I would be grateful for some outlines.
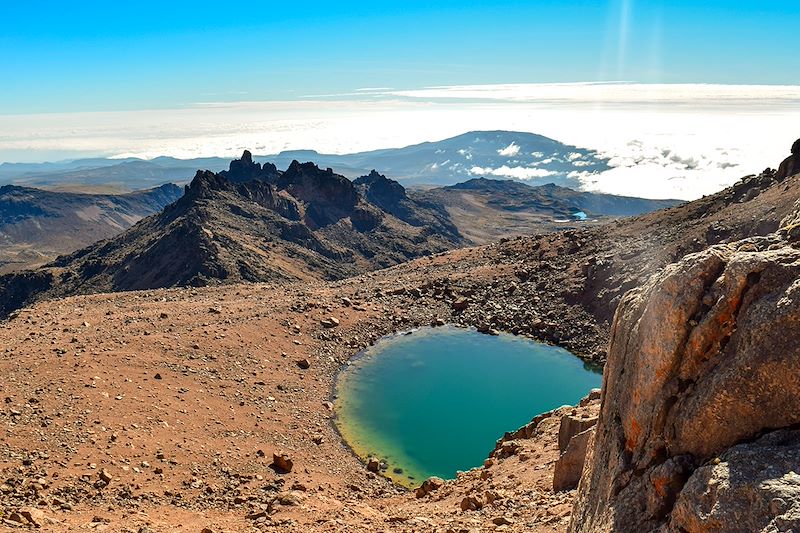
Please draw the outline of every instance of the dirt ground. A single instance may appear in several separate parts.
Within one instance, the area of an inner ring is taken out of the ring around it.
[[[552,493],[552,470],[557,454],[558,415],[542,421],[531,439],[522,439],[516,453],[469,472],[421,499],[372,472],[342,444],[333,424],[332,398],[335,376],[351,356],[386,333],[451,317],[449,300],[421,297],[411,307],[403,296],[391,296],[392,288],[409,281],[384,272],[337,283],[311,283],[291,286],[239,285],[198,289],[174,289],[77,297],[37,304],[0,326],[0,506],[3,528],[39,527],[47,531],[213,532],[270,530],[301,531],[563,531],[568,523],[573,492]],[[288,455],[294,465],[289,473],[278,472],[273,463],[274,453]],[[483,508],[463,511],[462,500],[475,495]],[[426,261],[447,264],[451,256]]]

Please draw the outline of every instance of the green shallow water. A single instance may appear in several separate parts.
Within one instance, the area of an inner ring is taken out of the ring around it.
[[[385,338],[369,349],[340,375],[337,385],[337,425],[344,439],[361,458],[378,457],[389,465],[384,474],[402,485],[415,486],[431,475],[452,479],[458,471],[480,466],[503,434],[527,423],[536,415],[566,404],[574,404],[591,390],[601,386],[602,374],[565,350],[511,335],[489,336],[470,330],[445,327],[415,331],[412,335],[396,335]]]

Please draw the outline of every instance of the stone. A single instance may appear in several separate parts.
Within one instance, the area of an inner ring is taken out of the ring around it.
[[[433,476],[424,481],[420,487],[415,490],[415,494],[417,498],[421,498],[441,488],[444,484],[444,480],[439,477]]]
[[[112,481],[113,478],[109,472],[105,469],[101,469],[100,473],[99,474],[99,479],[108,484]]]
[[[763,532],[776,531],[800,531],[800,474],[797,469],[800,464],[800,431],[779,430],[768,434],[754,442],[737,445],[724,452],[719,459],[695,470],[681,490],[671,514],[667,533],[691,532],[702,533],[733,531]]]
[[[791,155],[781,163],[777,171],[775,178],[778,181],[782,181],[786,178],[794,175],[800,172],[800,139],[797,139],[791,148]]]
[[[601,388],[595,388],[590,391],[590,393],[579,402],[579,407],[584,407],[595,401],[600,400],[601,396]]]
[[[584,465],[588,446],[591,439],[594,435],[594,427],[589,428],[571,438],[568,444],[555,463],[553,478],[553,490],[556,492],[573,489],[577,487],[580,480]]]
[[[480,510],[484,506],[484,502],[480,497],[474,496],[465,496],[460,503],[460,507],[462,511],[473,511]]]
[[[37,528],[43,527],[47,522],[47,520],[44,512],[36,508],[32,507],[24,507],[19,509],[19,513],[26,521],[32,525]]]
[[[371,472],[378,472],[380,468],[380,462],[377,458],[371,457],[367,459],[367,470]]]
[[[454,311],[459,312],[466,310],[469,306],[470,300],[466,298],[458,298],[452,302],[451,307]]]
[[[622,297],[614,319],[608,359],[604,374],[602,406],[593,442],[589,449],[569,529],[571,533],[607,532],[631,533],[665,528],[682,488],[696,467],[724,454],[732,446],[757,438],[765,428],[780,429],[800,424],[800,254],[779,233],[746,239],[756,251],[739,251],[740,243],[714,246],[702,252],[688,255]],[[735,522],[725,522],[712,531],[742,531]],[[757,478],[736,480],[756,491]],[[734,517],[734,509],[716,509],[717,516]],[[800,208],[792,216],[800,217]]]
[[[492,519],[492,523],[497,526],[510,525],[511,525],[515,522],[512,519],[502,516],[498,517],[494,517],[496,518]]]
[[[563,454],[572,438],[592,427],[597,423],[597,417],[582,418],[576,415],[569,414],[561,417],[558,438],[558,442],[559,452]]]
[[[328,317],[321,320],[320,323],[324,328],[334,328],[338,326],[339,326],[340,322],[337,318],[333,317]]]
[[[293,467],[293,461],[289,455],[281,451],[282,452],[273,453],[273,461],[272,465],[278,472],[283,473],[290,473]]]
[[[298,360],[297,359],[296,363],[298,367],[304,370],[309,369],[311,365],[310,361],[306,358]]]

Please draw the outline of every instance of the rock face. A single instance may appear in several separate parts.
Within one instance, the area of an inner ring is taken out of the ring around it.
[[[588,445],[594,434],[594,427],[598,420],[597,416],[590,416],[586,413],[579,415],[575,412],[562,416],[560,424],[558,438],[559,451],[560,455],[555,465],[553,481],[553,490],[557,492],[576,488],[580,479],[583,469]],[[591,396],[586,398],[587,403]]]
[[[777,531],[800,531],[800,475],[797,471],[800,464],[800,432],[779,430],[768,434],[754,442],[735,446],[722,454],[719,461],[699,468],[692,475],[679,495],[666,531],[670,533],[711,533],[730,531],[764,532]]]
[[[616,313],[604,379],[602,408],[569,529],[574,533],[594,532],[701,531],[761,531],[738,524],[734,503],[749,492],[767,498],[767,485],[780,483],[787,476],[785,455],[797,453],[796,441],[778,436],[781,446],[770,440],[733,448],[768,432],[800,424],[800,250],[787,240],[795,214],[784,219],[780,232],[715,247],[687,256],[653,277],[648,283],[625,294]],[[721,455],[742,476],[710,489],[714,476],[721,477],[724,466],[696,468]],[[777,464],[760,479],[741,457],[757,448],[761,464]],[[710,498],[719,498],[713,513],[720,521],[714,527],[700,526]],[[775,503],[782,514],[786,505]]]
[[[594,428],[592,427],[572,437],[560,455],[555,465],[553,477],[553,490],[556,492],[573,489],[577,487],[584,467],[588,446],[590,441],[594,435]]]
[[[458,247],[465,242],[441,210],[409,201],[403,205],[424,225],[410,224],[366,200],[349,179],[310,163],[293,162],[285,172],[279,172],[273,165],[255,163],[249,152],[231,163],[228,172],[198,171],[182,197],[158,214],[144,219],[115,237],[61,257],[33,272],[22,272],[0,277],[0,317],[38,299],[87,293],[238,282],[284,282],[315,279],[339,279]]]

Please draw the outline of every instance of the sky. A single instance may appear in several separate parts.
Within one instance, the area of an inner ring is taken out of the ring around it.
[[[0,161],[40,161],[92,156],[188,157],[237,154],[244,148],[272,154],[282,149],[312,149],[338,153],[411,144],[480,129],[511,129],[536,133],[600,151],[617,164],[615,175],[587,178],[586,188],[656,197],[692,197],[719,189],[742,175],[776,165],[800,132],[800,57],[800,9],[793,1],[625,0],[374,2],[64,2],[3,2],[0,35]]]
[[[104,111],[174,107],[212,101],[284,100],[370,87],[415,88],[436,85],[636,80],[645,83],[800,84],[797,54],[800,37],[800,8],[795,1],[745,0],[627,0],[429,1],[247,2],[157,1],[120,2],[27,0],[23,2],[3,2],[0,41],[0,73],[12,73],[0,86],[0,113]]]

